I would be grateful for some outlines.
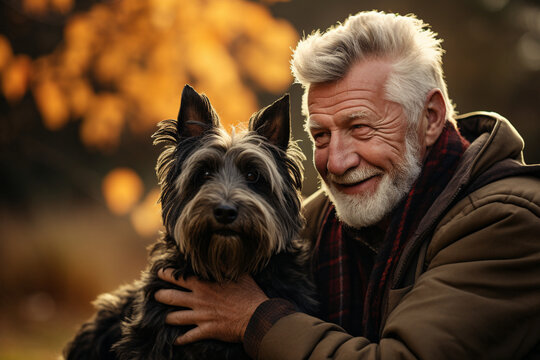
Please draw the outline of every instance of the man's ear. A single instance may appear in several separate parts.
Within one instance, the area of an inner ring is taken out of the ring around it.
[[[428,147],[432,146],[438,139],[445,125],[446,119],[446,104],[443,95],[439,89],[433,89],[427,94],[424,109],[423,117],[422,121],[426,121],[425,125],[425,145]]]
[[[197,137],[203,135],[206,131],[219,126],[219,119],[208,98],[203,94],[199,94],[190,85],[185,85],[182,93],[180,109],[179,108],[177,127],[177,132],[180,138]]]
[[[287,94],[272,104],[264,108],[252,116],[249,123],[249,130],[257,132],[260,135],[268,139],[269,141],[283,150],[287,150],[288,145],[290,138],[290,114],[289,95]]]

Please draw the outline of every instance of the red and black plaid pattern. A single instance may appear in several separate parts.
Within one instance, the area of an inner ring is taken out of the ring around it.
[[[353,335],[366,337],[375,342],[379,340],[379,330],[381,319],[381,309],[382,299],[389,285],[388,281],[391,277],[403,249],[406,243],[432,204],[449,182],[460,159],[469,144],[459,133],[452,124],[447,123],[424,163],[422,172],[406,197],[392,213],[387,232],[376,256],[372,257],[368,250],[359,248],[358,242],[353,239],[343,225],[336,219],[333,207],[328,211],[323,231],[319,240],[316,273],[317,283],[321,297],[322,317],[343,327]],[[370,236],[369,232],[360,236]]]
[[[382,237],[377,229],[364,229],[356,231],[340,223],[335,216],[335,210],[332,205],[325,216],[325,226],[318,243],[317,252],[318,252],[315,277],[320,296],[320,317],[328,321],[338,324],[351,334],[362,334],[363,303],[375,257],[375,251],[364,243],[358,241],[357,238],[364,238],[371,235]]]
[[[342,226],[336,218],[333,205],[325,216],[326,220],[321,239],[317,251],[319,253],[316,273],[317,285],[320,295],[321,317],[328,321],[335,323],[345,328],[350,319],[351,304],[350,289],[351,285],[350,276],[350,257],[346,250],[345,241],[342,235]]]

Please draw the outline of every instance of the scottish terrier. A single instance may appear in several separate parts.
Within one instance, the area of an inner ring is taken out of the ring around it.
[[[97,310],[92,319],[84,324],[64,351],[66,359],[240,359],[248,358],[241,345],[213,340],[206,340],[183,346],[173,345],[176,338],[191,328],[183,326],[172,326],[165,324],[165,316],[176,308],[156,302],[154,295],[157,290],[175,286],[159,279],[157,274],[160,269],[173,268],[175,276],[195,276],[205,280],[219,282],[236,281],[241,274],[250,273],[267,296],[284,298],[295,304],[300,311],[311,313],[315,310],[314,289],[309,277],[307,244],[299,239],[299,233],[304,223],[301,213],[300,189],[303,176],[303,155],[295,142],[290,139],[289,99],[287,95],[251,116],[247,131],[229,134],[222,128],[217,115],[206,96],[198,93],[187,85],[182,92],[181,104],[177,120],[163,120],[154,136],[154,144],[166,144],[159,158],[156,169],[161,191],[162,216],[165,229],[160,238],[150,249],[149,263],[140,280],[107,294],[100,295],[94,303]]]

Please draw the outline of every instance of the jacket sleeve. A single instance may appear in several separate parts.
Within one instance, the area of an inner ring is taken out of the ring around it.
[[[533,201],[514,194],[496,194],[479,191],[464,200],[445,217],[438,226],[426,253],[426,270],[410,289],[395,289],[390,292],[407,292],[389,314],[382,331],[381,341],[375,345],[364,338],[350,336],[337,326],[301,313],[285,315],[277,320],[263,336],[257,354],[260,359],[520,359],[530,353],[539,340],[540,328],[540,206],[538,180],[533,180],[532,185],[538,194]]]

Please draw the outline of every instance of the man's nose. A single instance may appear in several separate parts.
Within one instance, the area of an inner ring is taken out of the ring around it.
[[[354,146],[346,137],[338,135],[332,135],[329,145],[328,151],[329,151],[328,155],[327,168],[328,172],[337,175],[343,175],[346,171],[359,165],[360,157],[356,152]]]

